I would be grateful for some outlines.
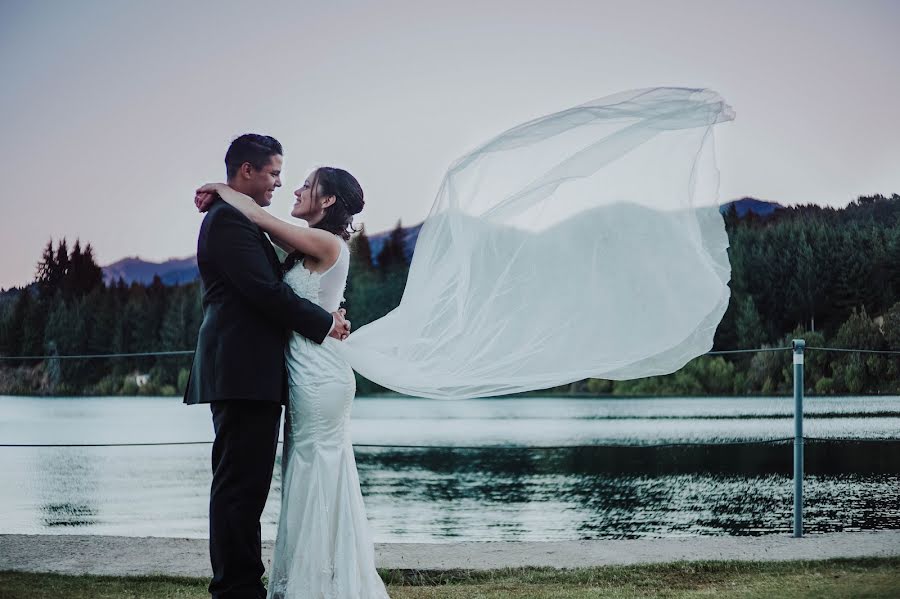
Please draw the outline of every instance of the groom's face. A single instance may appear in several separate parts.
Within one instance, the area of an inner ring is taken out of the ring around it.
[[[245,193],[253,198],[259,206],[265,207],[270,205],[275,189],[281,186],[281,181],[280,176],[282,167],[283,159],[281,155],[274,155],[269,158],[269,163],[258,170],[254,169],[250,169],[250,175]]]

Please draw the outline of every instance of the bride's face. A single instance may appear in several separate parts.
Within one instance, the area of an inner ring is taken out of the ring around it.
[[[325,209],[330,203],[327,198],[315,198],[312,189],[312,184],[315,178],[316,171],[312,171],[308,176],[301,187],[294,191],[296,200],[291,211],[291,215],[296,218],[302,219],[307,221],[310,226],[314,225],[323,218]]]
[[[315,170],[308,176],[301,187],[294,191],[295,199],[295,203],[292,208],[291,214],[293,217],[302,219],[308,221],[314,211],[312,209],[314,204],[311,191],[311,185],[315,175]]]

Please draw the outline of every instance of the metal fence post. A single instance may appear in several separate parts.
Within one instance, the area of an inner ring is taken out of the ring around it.
[[[804,373],[804,358],[805,340],[795,338],[792,343],[793,351],[794,393],[794,498],[793,537],[800,539],[803,535],[803,470],[804,464],[803,413]]]

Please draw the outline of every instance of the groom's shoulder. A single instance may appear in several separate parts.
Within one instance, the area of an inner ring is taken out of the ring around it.
[[[240,211],[221,199],[216,199],[210,206],[207,212],[207,217],[211,216],[216,217],[220,215],[241,215]]]
[[[239,222],[243,220],[247,220],[240,211],[219,198],[212,204],[206,213],[203,221],[202,228],[208,228],[217,222],[234,220]]]

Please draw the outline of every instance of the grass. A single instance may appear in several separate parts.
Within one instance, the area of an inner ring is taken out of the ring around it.
[[[789,562],[685,562],[655,565],[615,566],[568,570],[541,568],[506,569],[485,572],[380,570],[392,599],[562,599],[659,597],[664,598],[826,598],[839,597],[870,598],[900,598],[900,557]],[[139,599],[208,599],[206,579],[167,577],[118,577],[7,572],[0,572],[0,599]]]

